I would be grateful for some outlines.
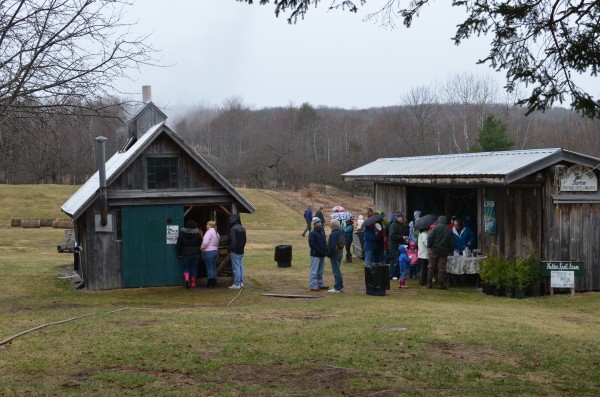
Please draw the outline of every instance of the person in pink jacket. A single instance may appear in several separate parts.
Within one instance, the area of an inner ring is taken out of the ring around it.
[[[203,257],[207,271],[207,288],[215,288],[217,283],[216,267],[218,256],[218,248],[220,240],[220,236],[216,229],[216,223],[213,221],[208,221],[206,225],[207,229],[202,242],[201,249],[203,253]]]

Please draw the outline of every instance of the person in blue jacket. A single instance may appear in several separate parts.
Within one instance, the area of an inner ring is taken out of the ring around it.
[[[307,232],[311,233],[311,224],[313,219],[312,206],[311,208],[310,204],[304,212],[304,218],[306,222],[306,226],[302,234],[302,237],[305,237],[306,233]]]
[[[407,288],[406,283],[406,279],[407,273],[410,267],[410,261],[409,257],[407,253],[406,246],[400,243],[399,248],[399,253],[400,253],[399,257],[400,275],[399,284],[399,288]]]
[[[476,246],[475,234],[468,227],[464,226],[463,220],[458,218],[454,220],[454,226],[452,230],[455,242],[454,249],[461,256],[466,247],[471,252]]]
[[[310,249],[310,260],[309,283],[309,287],[311,291],[317,291],[320,289],[329,289],[324,284],[323,278],[325,259],[327,252],[327,243],[324,229],[322,224],[320,218],[316,217],[312,219],[312,221],[314,227],[310,233],[309,232],[308,242]]]

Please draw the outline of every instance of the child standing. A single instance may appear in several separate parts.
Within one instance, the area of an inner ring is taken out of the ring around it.
[[[400,254],[399,257],[400,273],[399,288],[407,288],[406,283],[406,278],[407,272],[410,267],[410,259],[407,253],[406,245],[400,244],[399,249]]]
[[[409,279],[416,279],[416,275],[420,272],[419,265],[418,249],[415,241],[410,241],[407,251],[407,254],[409,258],[409,263],[410,267],[409,270]]]

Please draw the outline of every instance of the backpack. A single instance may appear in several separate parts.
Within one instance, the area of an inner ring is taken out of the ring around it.
[[[344,249],[345,245],[345,235],[344,233],[340,233],[340,234],[338,237],[336,244],[336,250],[340,250]]]

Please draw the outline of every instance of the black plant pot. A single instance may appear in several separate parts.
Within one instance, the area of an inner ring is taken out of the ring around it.
[[[492,295],[495,288],[495,286],[490,284],[483,284],[482,287],[482,292],[487,295]]]
[[[495,288],[494,287],[492,294],[494,296],[501,297],[505,296],[506,292],[506,290],[504,286],[500,286]]]

